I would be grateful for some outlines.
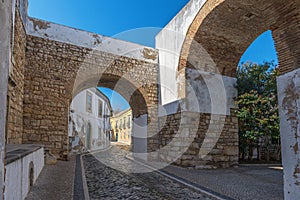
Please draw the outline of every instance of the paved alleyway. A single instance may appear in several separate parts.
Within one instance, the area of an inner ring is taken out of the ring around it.
[[[271,200],[279,200],[283,199],[283,173],[282,169],[274,167],[274,169],[266,165],[266,166],[261,165],[259,166],[240,166],[237,168],[220,169],[212,170],[204,170],[186,169],[170,165],[162,170],[171,175],[187,181],[192,184],[205,190],[211,191],[233,199],[246,200],[260,200],[264,199]]]
[[[84,166],[88,189],[90,199],[151,199],[159,200],[164,199],[187,199],[202,199],[207,200],[212,199],[203,194],[189,188],[158,173],[154,172],[131,160],[126,158],[127,152],[122,150],[127,148],[114,146],[108,150],[96,153],[92,155],[83,156]],[[227,199],[239,199],[243,200],[265,199],[272,200],[283,199],[283,186],[282,170],[276,168],[271,170],[268,166],[241,166],[237,168],[210,170],[203,170],[185,169],[173,166],[169,166],[161,170],[170,175],[201,189],[226,198]],[[76,159],[74,155],[69,162],[58,161],[57,165],[46,165],[36,183],[25,200],[72,200],[84,200],[84,193],[82,185],[80,160],[77,156],[77,165],[75,171]],[[147,173],[130,173],[134,171],[148,171]],[[74,175],[75,177],[75,186],[74,183]]]
[[[199,193],[177,183],[155,172],[134,174],[129,172],[133,169],[143,168],[142,166],[124,157],[124,154],[120,153],[117,147],[112,147],[109,151],[95,154],[95,156],[89,155],[84,157],[84,161],[86,176],[90,199],[151,199],[155,200],[166,199],[203,199],[208,200],[209,198]],[[114,169],[120,167],[121,171]]]
[[[37,181],[34,185],[30,192],[27,196],[26,200],[69,200],[73,199],[74,176],[75,172],[75,167],[76,159],[73,154],[68,162],[64,161],[60,161],[55,165],[47,165],[46,164]]]
[[[120,148],[113,146],[109,151],[98,153],[93,156],[89,155],[84,157],[87,181],[91,199],[184,199],[210,199],[176,182],[175,182],[155,172],[145,173],[129,173],[133,171],[141,171],[144,167],[124,157],[125,152],[120,150]],[[205,170],[185,169],[171,165],[161,170],[169,175],[215,195],[228,199],[254,200],[267,199],[272,200],[283,199],[283,174],[282,169],[278,168],[273,169],[268,166],[241,166],[237,168],[210,170]]]

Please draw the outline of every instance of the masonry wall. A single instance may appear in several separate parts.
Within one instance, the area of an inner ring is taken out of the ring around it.
[[[10,68],[9,79],[8,92],[8,96],[7,115],[8,113],[7,121],[7,125],[6,144],[22,144],[23,126],[23,106],[24,84],[24,78],[25,56],[26,34],[20,15],[19,10],[20,9],[16,9],[15,18],[14,39],[12,60],[12,64]]]
[[[138,116],[148,112],[148,108],[158,103],[157,88],[157,77],[157,64],[122,56],[118,56],[108,53],[77,46],[34,36],[27,36],[25,80],[24,111],[24,130],[23,143],[39,143],[43,144],[55,154],[62,158],[66,158],[68,146],[68,117],[69,105],[74,94],[74,84],[76,77],[84,84],[79,86],[75,90],[94,87],[98,85],[115,89],[127,99],[133,109],[133,115]],[[124,78],[120,82],[125,84],[118,86],[115,76]],[[77,74],[81,69],[82,75],[78,78]],[[130,93],[136,90],[139,91],[137,95]]]
[[[233,109],[231,115],[226,116],[224,115],[214,115],[201,113],[187,112],[186,111],[159,118],[164,125],[160,130],[159,136],[160,138],[160,147],[161,149],[168,145],[167,151],[161,151],[158,159],[168,162],[178,156],[180,157],[173,163],[183,167],[208,168],[227,167],[238,165],[238,127],[237,118]],[[225,122],[221,127],[219,126],[221,121]],[[171,142],[175,137],[179,137],[174,140],[177,142]],[[182,151],[182,155],[178,154]]]

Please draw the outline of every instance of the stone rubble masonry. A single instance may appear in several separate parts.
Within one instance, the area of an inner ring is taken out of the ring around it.
[[[10,86],[10,107],[9,112],[11,117],[9,125],[10,130],[8,136],[10,143],[31,143],[42,144],[54,154],[62,159],[67,159],[68,141],[68,121],[69,105],[73,97],[82,90],[96,85],[115,89],[127,99],[133,110],[133,116],[136,117],[148,113],[148,124],[147,131],[148,135],[147,148],[148,152],[152,152],[168,144],[176,130],[183,127],[197,134],[187,151],[176,163],[181,166],[194,167],[207,164],[212,166],[223,167],[236,165],[238,156],[237,121],[230,121],[234,116],[227,116],[225,125],[220,138],[210,154],[201,160],[198,155],[207,127],[210,115],[185,112],[185,122],[181,125],[178,113],[168,116],[167,124],[159,132],[159,124],[163,120],[158,118],[158,64],[91,49],[86,47],[78,46],[45,37],[39,37],[32,35],[26,35],[17,8],[16,19],[14,57],[14,66],[11,78],[16,85],[14,87]],[[189,115],[201,116],[200,124],[194,124],[194,119]],[[174,143],[173,151],[177,149],[178,143]]]
[[[24,75],[25,59],[25,55],[26,35],[24,27],[20,17],[19,9],[16,9],[15,18],[14,40],[13,50],[12,63],[12,67],[10,71],[9,77],[8,94],[8,102],[7,107],[8,105],[7,131],[6,140],[7,144],[22,144],[23,128],[23,106],[24,84]]]
[[[71,38],[80,44],[82,39],[89,38],[89,45],[94,45],[95,41],[100,44],[98,35],[88,34],[67,27],[60,29],[60,25],[55,25],[35,19],[27,22],[26,27],[32,27],[26,35],[21,18],[25,19],[24,12],[20,13],[20,9],[16,9],[13,57],[13,67],[10,75],[8,121],[7,139],[9,143],[30,143],[43,144],[54,154],[62,158],[66,158],[68,147],[68,122],[69,106],[73,97],[81,91],[88,88],[98,86],[107,87],[115,90],[125,97],[133,109],[133,117],[138,117],[148,113],[148,141],[147,150],[152,152],[168,144],[172,144],[168,150],[157,156],[164,160],[168,160],[168,152],[172,156],[183,146],[188,145],[186,140],[192,139],[190,146],[181,158],[177,159],[176,164],[188,167],[200,167],[205,164],[214,167],[226,167],[236,165],[238,156],[238,123],[234,111],[225,116],[189,112],[175,113],[166,117],[158,117],[158,64],[155,50],[141,50],[131,53],[137,57],[117,55],[111,52],[118,52],[117,41],[113,44],[114,51],[94,50],[86,46],[64,41],[65,35],[57,30],[68,30],[77,36],[86,35],[77,41],[75,36]],[[186,75],[189,68],[193,68],[215,73],[217,68],[222,75],[233,77],[235,73],[235,68],[243,52],[255,38],[268,29],[272,29],[278,53],[281,73],[292,71],[300,66],[299,49],[299,1],[288,0],[277,3],[267,0],[263,0],[255,3],[230,0],[206,0],[189,29],[181,51],[178,69],[178,74],[183,77],[180,83],[179,95],[181,99],[187,98]],[[204,47],[212,58],[207,60],[200,59],[191,41],[196,41]],[[182,144],[178,142],[170,143],[177,131],[183,131]],[[205,147],[213,147],[212,151],[205,157],[198,156]],[[205,137],[209,122],[214,120],[211,132]],[[219,120],[225,120],[225,126],[221,129],[217,124]],[[196,138],[190,138],[191,134],[197,132]],[[181,124],[178,114],[183,115]],[[166,125],[162,125],[162,121],[167,120]],[[107,44],[105,48],[110,49],[111,45]],[[164,127],[159,131],[159,124]],[[213,144],[218,137],[217,145]],[[55,39],[59,34],[61,39]],[[192,62],[196,57],[198,62]],[[199,124],[195,118],[200,118]],[[202,147],[204,141],[206,146]]]
[[[159,132],[160,141],[159,148],[162,149],[167,146],[166,150],[161,151],[158,156],[160,161],[170,162],[170,160],[176,156],[179,156],[178,152],[182,151],[186,147],[188,147],[186,151],[180,156],[174,164],[184,167],[205,168],[230,167],[238,164],[238,120],[234,110],[232,110],[230,115],[227,116],[223,115],[215,115],[183,111],[183,112],[174,114],[159,118],[161,124],[163,124]],[[224,121],[224,126],[219,126],[220,121]],[[175,136],[178,137],[174,142]],[[180,136],[176,135],[180,132]],[[209,128],[209,123],[211,127]]]
[[[114,89],[125,97],[128,101],[133,109],[133,115],[138,116],[147,113],[149,118],[155,126],[155,117],[158,115],[150,108],[158,104],[158,90],[157,81],[158,75],[157,71],[158,67],[157,64],[152,63],[122,56],[118,56],[108,53],[77,46],[43,38],[28,35],[26,49],[25,87],[24,96],[24,128],[23,143],[42,143],[54,154],[64,158],[68,148],[68,121],[69,105],[73,96],[81,90],[91,87],[100,86],[107,87]],[[81,76],[77,76],[77,72],[82,72]],[[75,78],[80,84],[76,85]],[[156,129],[153,128],[150,132]]]

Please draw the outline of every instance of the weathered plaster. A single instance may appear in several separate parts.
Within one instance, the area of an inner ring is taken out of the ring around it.
[[[280,117],[280,129],[281,133],[282,153],[282,158],[284,170],[284,185],[285,199],[300,199],[300,153],[299,149],[300,139],[300,69],[291,72],[282,76],[278,77],[278,97]]]
[[[237,97],[236,78],[229,77],[218,74],[213,73],[203,72],[199,70],[191,69],[186,69],[186,76],[187,80],[186,91],[186,98],[179,100],[163,105],[159,107],[159,117],[171,115],[180,112],[193,112],[213,114],[226,115],[230,115],[230,111],[236,107],[234,100],[235,97]]]
[[[148,137],[147,128],[147,122],[148,116],[149,115],[145,114],[133,119],[133,127],[132,131],[133,141],[133,156],[134,156],[140,159],[147,160],[147,135]]]
[[[234,102],[234,98],[237,97],[237,90],[235,87],[236,79],[218,74],[205,72],[199,70],[191,69],[186,69],[187,86],[185,108],[188,111],[194,112],[215,114],[226,115],[230,115],[230,110],[236,107]]]
[[[173,101],[180,99],[178,92],[177,83],[176,85],[178,73],[177,72],[179,61],[179,59],[182,48],[187,32],[195,17],[206,1],[207,0],[191,0],[173,19],[156,37],[156,47],[159,51],[159,55],[160,71],[161,78],[160,82],[161,86],[162,104],[167,104]]]
[[[34,36],[56,41],[65,43],[96,50],[120,56],[124,56],[141,60],[153,63],[158,63],[158,53],[155,49],[141,45],[128,42],[108,37],[85,31],[45,21],[38,19],[27,17],[26,26],[26,31],[28,35]]]
[[[22,158],[17,160],[14,162],[7,164],[6,169],[7,176],[5,182],[6,187],[5,188],[5,200],[10,200],[14,199],[23,200],[27,195],[29,191],[30,187],[29,183],[30,183],[29,177],[30,167],[30,163],[32,163],[34,172],[33,178],[34,178],[33,182],[35,183],[41,172],[44,166],[44,148],[40,148],[40,149]]]
[[[12,3],[10,0],[0,1],[0,25],[1,29],[0,40],[0,47],[1,51],[0,52],[0,103],[1,101],[0,110],[0,199],[3,199],[4,181],[4,167],[5,145],[6,120],[7,91],[8,85],[8,73],[10,61],[10,44],[11,36],[10,32],[11,28],[11,11],[12,13],[11,4]]]

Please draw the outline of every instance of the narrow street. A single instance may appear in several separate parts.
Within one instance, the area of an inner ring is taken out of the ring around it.
[[[85,171],[90,200],[91,199],[156,199],[203,199],[207,200],[212,198],[208,197],[182,185],[163,176],[155,172],[143,173],[129,173],[133,169],[144,167],[124,157],[124,151],[120,151],[120,148],[113,146],[110,150],[92,155],[87,155],[83,157]]]
[[[28,200],[41,200],[46,198],[48,200],[67,199],[80,200],[87,199],[84,194],[89,194],[90,199],[155,199],[159,200],[164,199],[202,199],[207,200],[212,198],[166,177],[157,172],[152,172],[147,168],[133,161],[127,157],[129,151],[124,151],[126,146],[117,146],[113,145],[109,150],[82,156],[84,171],[82,171],[80,159],[80,155],[71,156],[70,162],[60,161],[55,165],[46,165],[37,181],[26,198]],[[212,170],[199,170],[182,168],[171,165],[159,170],[162,172],[195,187],[224,199],[258,200],[263,199],[274,200],[283,199],[283,172],[281,167],[266,165],[242,165],[237,168],[220,169]],[[135,171],[137,172],[148,171],[147,173],[131,173]]]

